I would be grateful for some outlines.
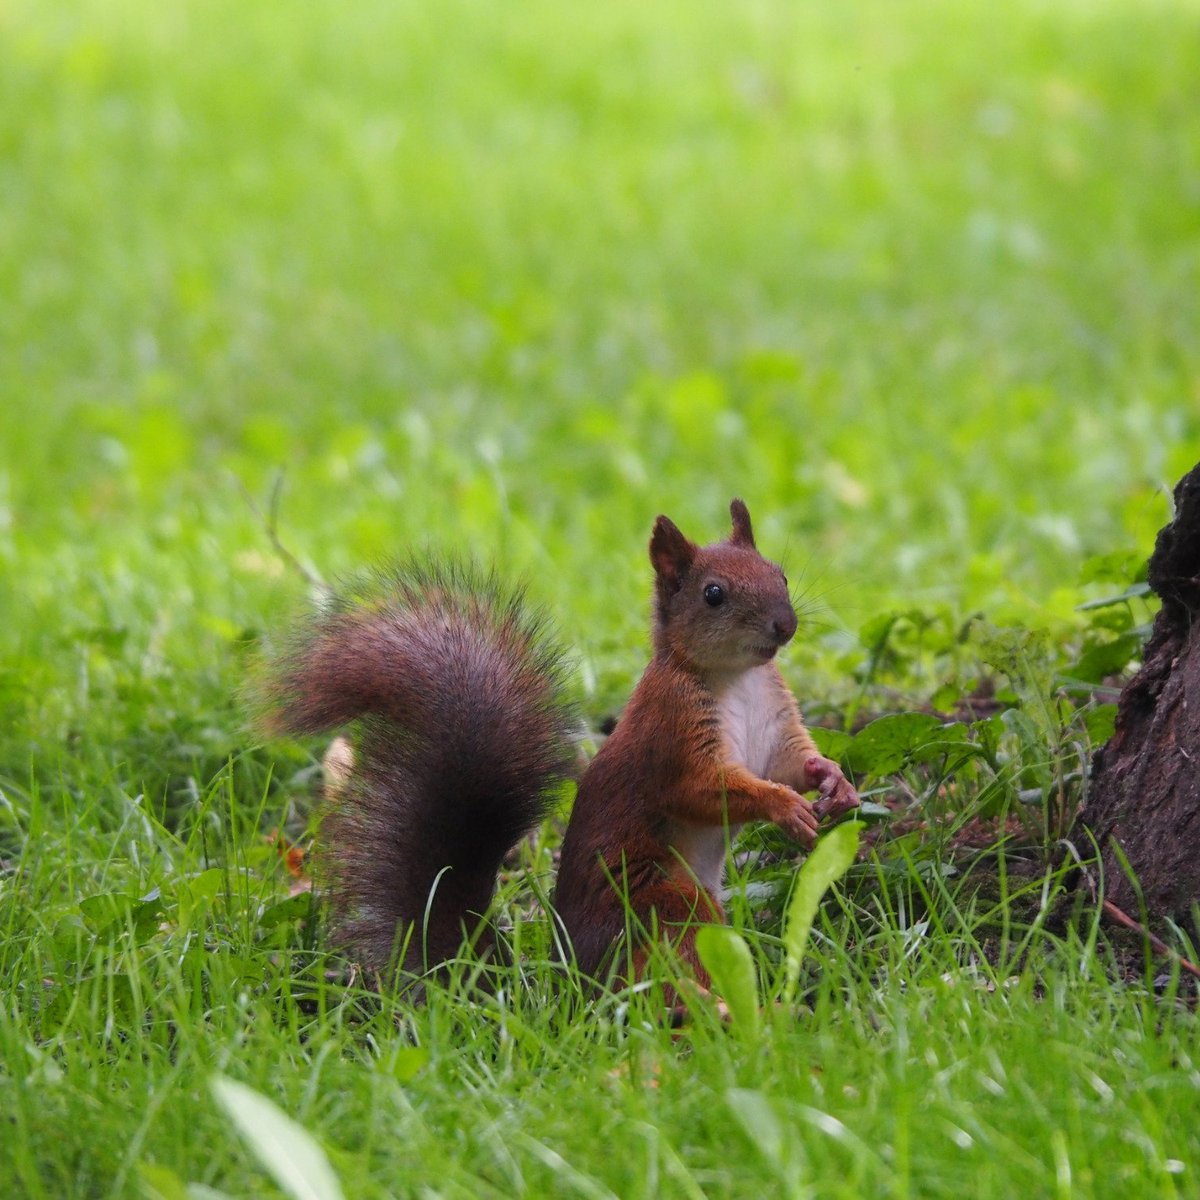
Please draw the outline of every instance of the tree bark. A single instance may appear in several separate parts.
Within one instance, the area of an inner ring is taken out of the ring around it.
[[[1175,518],[1160,531],[1149,565],[1148,581],[1162,603],[1143,654],[1143,666],[1121,692],[1114,734],[1094,757],[1087,803],[1078,818],[1076,833],[1093,836],[1101,852],[1105,897],[1134,916],[1144,913],[1156,925],[1168,919],[1190,923],[1191,908],[1200,901],[1200,619],[1200,467],[1199,463],[1179,483],[1175,491]]]

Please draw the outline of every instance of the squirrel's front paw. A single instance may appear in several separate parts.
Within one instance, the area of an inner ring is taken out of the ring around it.
[[[812,803],[798,793],[789,788],[781,786],[779,790],[785,793],[790,802],[786,811],[777,818],[775,823],[789,837],[807,848],[811,848],[817,838],[819,817]]]
[[[813,807],[818,819],[839,816],[858,806],[860,802],[856,790],[845,777],[840,767],[830,759],[815,754],[805,762],[806,786],[818,790],[818,798]]]

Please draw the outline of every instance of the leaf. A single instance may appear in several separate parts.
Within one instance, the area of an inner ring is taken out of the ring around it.
[[[1151,588],[1148,582],[1140,582],[1132,584],[1121,592],[1087,601],[1076,606],[1076,611],[1083,612],[1096,610],[1124,603],[1150,594]]]
[[[859,641],[863,648],[871,652],[876,652],[882,649],[894,626],[902,617],[902,613],[886,612],[878,615],[868,620],[859,630]]]
[[[748,1042],[757,1041],[760,1031],[761,1013],[756,974],[751,952],[744,938],[727,925],[705,925],[696,934],[696,948],[701,961],[711,977],[714,989],[728,1006],[734,1030]]]
[[[142,1193],[146,1200],[188,1200],[188,1191],[185,1184],[173,1170],[161,1164],[138,1163],[137,1172]]]
[[[177,898],[181,917],[185,922],[210,905],[225,884],[225,872],[220,868],[213,866],[183,881],[177,891]]]
[[[882,804],[866,800],[860,802],[859,807],[854,811],[855,817],[865,823],[869,824],[890,819],[894,816],[893,810]]]
[[[258,918],[259,928],[270,929],[289,921],[309,917],[312,907],[312,892],[300,892],[267,907]]]
[[[157,934],[166,914],[161,898],[161,890],[156,886],[146,895],[131,902],[134,938],[138,945]]]
[[[777,1166],[782,1163],[785,1140],[782,1122],[762,1092],[741,1088],[730,1088],[725,1095],[727,1105],[748,1139],[769,1162]]]
[[[1139,633],[1131,632],[1119,636],[1111,640],[1089,646],[1067,673],[1070,678],[1097,684],[1107,677],[1119,674],[1142,650],[1142,639]]]
[[[106,932],[119,920],[128,899],[125,895],[118,893],[106,893],[87,897],[79,902],[79,911],[87,927],[96,935]]]
[[[809,731],[817,748],[822,755],[830,759],[841,763],[846,750],[853,742],[853,736],[841,730],[818,727],[810,727]]]
[[[1007,729],[1001,712],[973,722],[970,728],[977,738],[982,752],[989,757],[994,757],[998,751],[1000,740]]]
[[[936,737],[915,747],[910,751],[909,758],[911,762],[918,763],[930,762],[949,754],[957,754],[961,756],[970,757],[981,753],[981,749],[970,742],[967,725],[959,722],[952,722],[942,726]]]
[[[1124,585],[1146,580],[1148,561],[1144,552],[1133,550],[1120,550],[1090,557],[1081,565],[1080,584],[1096,582]],[[1097,606],[1105,602],[1091,602],[1091,606]]]
[[[1086,709],[1084,713],[1084,721],[1092,746],[1098,746],[1106,742],[1114,735],[1117,710],[1117,704],[1101,704],[1094,707]]]
[[[80,900],[79,911],[88,928],[97,936],[113,931],[129,918],[136,943],[141,943],[156,933],[164,915],[159,889],[155,888],[143,898],[135,899],[123,893],[99,894]]]
[[[831,885],[843,876],[855,860],[858,848],[860,831],[863,827],[860,822],[848,822],[837,826],[821,837],[798,873],[795,888],[787,910],[783,934],[785,952],[783,1000],[786,1006],[792,1003],[798,981],[800,966],[819,904]]]
[[[855,736],[844,757],[847,766],[858,775],[882,776],[896,772],[908,761],[920,747],[946,737],[946,731],[955,728],[957,724],[945,725],[940,718],[926,713],[908,712],[882,717],[870,723]],[[959,724],[962,740],[965,740],[965,732]]]
[[[191,878],[187,880],[187,890],[192,901],[211,900],[218,894],[224,881],[225,874],[221,867],[212,867],[200,872]]]
[[[409,1083],[425,1067],[429,1060],[431,1054],[426,1046],[407,1046],[399,1048],[393,1055],[390,1066],[393,1077],[400,1083]]]
[[[271,1101],[246,1085],[218,1075],[211,1078],[210,1087],[216,1099],[279,1187],[297,1200],[344,1200],[343,1192],[324,1151],[315,1139],[300,1125],[285,1114]]]

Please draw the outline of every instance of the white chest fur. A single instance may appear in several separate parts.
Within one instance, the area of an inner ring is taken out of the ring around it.
[[[740,674],[716,692],[718,718],[727,762],[743,766],[756,776],[765,778],[787,721],[786,707],[780,705],[780,689],[774,667],[769,664]],[[678,821],[672,831],[671,845],[686,862],[690,871],[709,892],[719,897],[722,890],[727,840],[732,841],[740,831],[741,825],[714,826]]]
[[[716,693],[718,720],[729,761],[744,767],[757,777],[765,778],[778,746],[787,716],[786,707],[780,704],[780,687],[776,668],[770,663],[739,674]]]

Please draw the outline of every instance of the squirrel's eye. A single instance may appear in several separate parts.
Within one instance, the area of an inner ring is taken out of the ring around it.
[[[714,607],[718,606],[723,603],[725,596],[723,588],[719,584],[711,583],[704,588],[703,594],[705,601],[709,606]]]

